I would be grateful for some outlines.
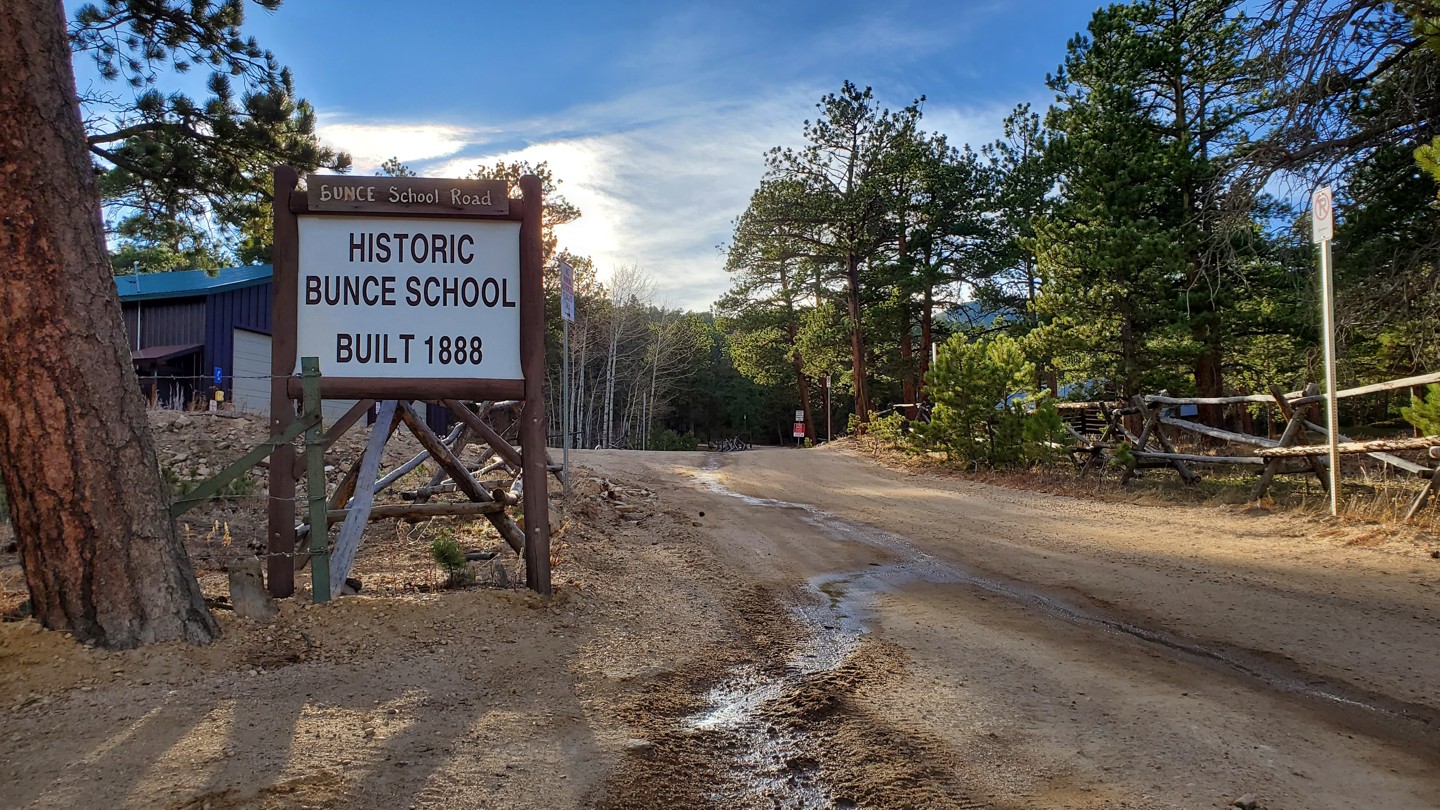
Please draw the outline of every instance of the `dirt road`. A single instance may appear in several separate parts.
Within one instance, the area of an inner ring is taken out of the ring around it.
[[[1345,535],[1314,521],[1212,508],[1143,507],[1097,503],[891,471],[845,451],[763,450],[710,457],[620,453],[582,454],[583,464],[650,482],[668,502],[703,511],[707,537],[726,565],[774,593],[789,593],[805,635],[780,669],[740,666],[708,695],[712,708],[695,723],[736,737],[741,774],[720,794],[788,805],[1079,807],[1224,807],[1248,793],[1270,808],[1440,807],[1440,602],[1435,585],[1440,565],[1412,549],[1380,550],[1343,545]]]
[[[1269,809],[1440,807],[1440,565],[1416,542],[1377,542],[1374,528],[1238,510],[1097,503],[890,469],[836,447],[729,454],[584,452],[557,549],[557,596],[548,603],[480,573],[488,587],[436,592],[424,526],[376,529],[356,564],[367,590],[324,606],[286,604],[278,621],[257,625],[221,612],[224,637],[204,650],[172,645],[115,653],[86,648],[26,621],[0,624],[0,807],[267,808],[830,808],[1223,808],[1242,798]],[[237,504],[229,516],[238,533],[263,524],[263,507]],[[202,569],[202,583],[214,597],[224,574]]]

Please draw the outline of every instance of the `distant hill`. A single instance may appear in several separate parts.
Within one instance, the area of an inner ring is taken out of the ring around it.
[[[1013,320],[1017,313],[1007,308],[988,310],[978,301],[971,301],[962,303],[936,315],[937,320],[950,324],[955,329],[977,328],[988,329],[994,326],[996,321],[1002,317]]]

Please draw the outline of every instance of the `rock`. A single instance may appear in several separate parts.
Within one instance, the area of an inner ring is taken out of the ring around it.
[[[646,739],[640,738],[632,738],[625,741],[625,749],[628,751],[641,754],[649,752],[654,746],[652,742]]]
[[[509,587],[510,583],[508,572],[503,563],[497,562],[493,565],[492,579],[496,587],[504,588]]]
[[[231,565],[229,569],[230,601],[237,616],[248,619],[267,620],[275,616],[278,611],[277,606],[264,587],[259,558],[252,557],[240,560]]]
[[[555,536],[563,526],[563,517],[553,504],[548,509],[549,522],[548,526],[550,535]],[[523,514],[517,522],[521,529],[525,530],[525,522]]]
[[[1253,793],[1247,793],[1234,800],[1230,806],[1239,810],[1266,810],[1264,806]]]

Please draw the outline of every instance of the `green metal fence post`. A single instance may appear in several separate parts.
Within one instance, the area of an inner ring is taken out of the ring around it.
[[[313,601],[317,603],[327,602],[332,597],[329,569],[328,531],[326,482],[324,474],[324,455],[325,443],[323,427],[319,361],[316,357],[301,358],[303,403],[305,418],[315,420],[305,435],[305,450],[307,462],[307,493],[310,521],[309,546]]]

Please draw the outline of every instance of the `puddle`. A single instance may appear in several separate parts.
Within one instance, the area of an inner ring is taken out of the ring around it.
[[[837,807],[820,775],[819,762],[813,757],[808,739],[799,730],[767,713],[767,708],[778,707],[785,698],[797,695],[811,677],[837,669],[857,647],[865,629],[844,592],[835,590],[831,581],[810,583],[811,601],[791,608],[800,624],[809,630],[809,637],[795,649],[780,671],[767,671],[747,666],[734,671],[704,696],[708,709],[683,720],[683,726],[692,731],[724,734],[734,750],[729,783],[709,796],[710,800],[740,806],[763,806],[798,810]]]
[[[753,672],[735,674],[706,696],[712,708],[689,722],[697,729],[731,730],[755,739],[767,762],[803,749],[803,740],[786,740],[763,722],[763,708],[811,675],[837,668],[860,642],[874,597],[887,591],[918,583],[969,586],[1067,622],[1109,634],[1129,637],[1164,649],[1173,656],[1245,679],[1341,714],[1339,718],[1384,737],[1400,736],[1440,748],[1440,712],[1425,706],[1398,701],[1317,676],[1260,653],[1186,638],[1166,631],[1149,628],[1020,583],[938,559],[918,549],[899,535],[844,519],[809,505],[743,495],[719,483],[717,458],[693,474],[709,490],[753,506],[790,511],[835,541],[859,543],[887,551],[896,561],[870,565],[859,571],[821,575],[808,582],[811,599],[793,610],[813,637],[796,651],[783,675],[767,677]],[[829,807],[821,794],[818,804],[808,804],[810,793],[800,790],[796,803],[781,803],[782,807]],[[804,784],[823,794],[823,787],[811,777]]]

